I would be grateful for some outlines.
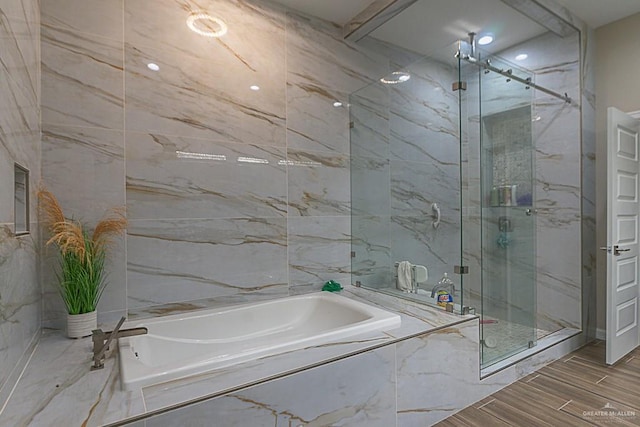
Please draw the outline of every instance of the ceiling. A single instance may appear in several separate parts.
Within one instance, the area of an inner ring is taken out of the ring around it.
[[[350,21],[354,17],[368,6],[376,0],[273,0],[276,2],[284,5],[292,9],[336,23],[343,25]]]
[[[598,27],[636,13],[640,13],[640,0],[555,0],[581,18],[594,29]],[[292,9],[333,22],[340,24],[346,24],[350,19],[376,0],[273,0]],[[465,0],[465,9],[457,9],[463,11],[474,4],[477,0]],[[422,4],[427,0],[421,0]],[[454,6],[452,1],[452,11]]]
[[[492,52],[498,52],[506,48],[545,33],[547,29],[532,21],[514,9],[497,0],[420,0],[369,34],[376,38],[424,55],[438,55],[440,49],[445,48],[451,57],[449,46],[457,40],[467,40],[469,32],[475,32],[480,37],[490,33],[496,40],[487,48]]]
[[[573,13],[594,29],[623,18],[640,12],[640,0],[555,0]]]

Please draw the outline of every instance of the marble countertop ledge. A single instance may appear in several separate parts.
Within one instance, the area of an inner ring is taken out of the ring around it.
[[[455,315],[436,308],[361,288],[347,286],[340,294],[400,314],[402,321],[401,327],[385,332],[374,332],[262,358],[206,373],[146,387],[136,391],[121,391],[116,355],[108,356],[103,370],[91,371],[91,339],[69,340],[58,331],[48,330],[44,332],[6,406],[0,417],[0,425],[23,426],[48,426],[52,425],[87,426],[117,425],[185,404],[204,400],[347,357],[405,339],[471,320],[477,317],[473,315]]]

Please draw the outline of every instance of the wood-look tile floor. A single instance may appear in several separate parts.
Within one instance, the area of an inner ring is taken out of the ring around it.
[[[635,350],[613,366],[605,365],[605,342],[597,341],[582,348],[514,383],[437,424],[441,427],[468,427],[519,426],[528,427],[551,426],[555,427],[574,426],[640,426],[640,349]]]

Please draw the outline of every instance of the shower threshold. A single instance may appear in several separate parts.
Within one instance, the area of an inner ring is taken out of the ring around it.
[[[511,366],[519,362],[558,344],[571,338],[581,333],[581,329],[565,328],[549,334],[538,340],[537,344],[533,347],[522,351],[489,366],[481,369],[480,374],[481,380]]]

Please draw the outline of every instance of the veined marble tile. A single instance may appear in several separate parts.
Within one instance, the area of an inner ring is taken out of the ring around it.
[[[351,219],[347,216],[337,216],[333,217],[291,217],[288,221],[288,243],[289,277],[290,288],[297,287],[303,285],[312,285],[311,290],[320,290],[323,284],[329,280],[335,280],[344,285],[349,282],[350,262],[349,252],[351,240],[350,223]]]
[[[411,76],[410,80],[394,86],[390,89],[391,108],[390,113],[390,128],[391,135],[390,146],[391,158],[409,161],[428,162],[437,161],[449,164],[459,163],[459,131],[457,99],[449,90],[447,82],[453,78],[452,71],[428,59],[410,66],[406,70]]]
[[[56,332],[51,332],[41,338],[28,367],[4,411],[0,416],[0,423],[4,425],[27,425],[31,426],[72,425],[100,426],[145,412],[141,392],[124,392],[119,389],[119,373],[115,357],[106,358],[104,370],[90,371],[91,359],[91,340],[87,338],[75,340],[68,339]]]
[[[170,58],[178,58],[191,64],[207,63],[211,73],[220,73],[224,77],[230,78],[230,74],[241,72],[245,74],[252,72],[256,78],[262,76],[264,80],[256,80],[248,84],[266,85],[270,79],[279,79],[280,84],[284,84],[285,32],[285,19],[283,7],[271,2],[228,0],[172,0],[155,3],[151,14],[147,0],[127,0],[124,5],[125,39],[130,46],[141,51],[163,51]],[[186,22],[187,18],[192,12],[206,12],[226,23],[228,31],[223,37],[215,38],[202,36],[189,29]],[[220,66],[223,70],[215,70]]]
[[[42,122],[49,124],[96,127],[122,129],[124,116],[122,43],[101,37],[42,25]]]
[[[212,419],[226,426],[285,426],[302,424],[308,426],[350,426],[395,425],[395,350],[393,346],[388,346],[273,381],[173,411],[148,419],[145,425],[156,427],[182,425],[208,425]]]
[[[39,2],[31,0],[32,1],[12,0],[4,0],[1,9],[2,11],[2,15],[9,17],[11,21],[20,20],[35,23],[39,22],[40,8]]]
[[[563,247],[563,256],[559,257],[552,251],[539,250],[537,254],[537,263],[538,267],[537,276],[538,287],[537,292],[538,322],[539,328],[550,330],[556,330],[562,327],[580,328],[581,322],[581,284],[580,280],[582,264],[581,255],[581,241],[580,234],[581,228],[579,210],[575,209],[552,208],[539,210],[537,217],[537,248]]]
[[[349,156],[338,154],[333,155],[320,152],[307,152],[289,149],[287,154],[288,176],[288,199],[289,203],[288,212],[289,216],[322,216],[349,215],[350,211],[349,164]]]
[[[14,224],[0,224],[0,314],[0,365],[4,367],[0,372],[0,390],[4,386],[16,363],[20,360],[32,339],[40,328],[40,296],[38,280],[36,244],[37,240],[37,231],[32,235],[15,237],[10,228]],[[5,396],[4,390],[0,395]]]
[[[459,131],[446,124],[424,118],[414,118],[403,116],[398,112],[392,110],[390,118],[390,154],[392,160],[416,161],[421,163],[436,162],[452,165],[460,163],[459,148]]]
[[[288,147],[303,150],[327,151],[347,154],[349,150],[349,113],[345,107],[348,102],[348,95],[376,80],[387,73],[388,61],[383,57],[344,40],[339,26],[318,19],[304,17],[288,12],[287,17],[287,111]],[[343,106],[337,108],[332,105],[337,101],[342,102]]]
[[[460,212],[460,165],[435,162],[423,163],[392,160],[390,164],[391,184],[391,215],[416,216],[423,216],[426,222],[432,222],[433,211],[432,207],[433,203],[437,203],[441,210],[441,214],[448,217],[450,221],[460,222],[459,218],[454,219]]]
[[[351,251],[355,252],[355,257],[351,258],[351,266],[352,282],[360,281],[364,287],[383,288],[394,285],[393,271],[394,267],[391,257],[390,216],[358,216],[351,217]]]
[[[43,128],[42,145],[43,158],[42,162],[43,178],[48,189],[56,196],[62,207],[66,216],[75,218],[94,225],[104,214],[107,209],[125,205],[124,178],[125,169],[123,132],[103,129],[60,126],[45,124]]]
[[[391,256],[393,262],[405,260],[418,265],[423,265],[428,268],[429,278],[428,283],[421,286],[425,287],[432,286],[438,282],[446,271],[456,283],[456,291],[460,290],[460,284],[453,274],[453,267],[461,258],[462,253],[461,249],[459,215],[451,218],[445,209],[442,213],[442,222],[437,230],[432,227],[433,218],[421,216],[392,216],[390,229],[391,239]]]
[[[152,14],[147,14],[147,3],[134,0],[126,4],[127,35],[126,52],[126,130],[211,139],[224,142],[241,142],[259,145],[285,145],[285,111],[286,103],[284,33],[277,14],[265,19],[259,7],[247,3],[210,1],[212,9],[224,19],[229,20],[230,33],[220,38],[202,37],[188,29],[185,20],[188,13],[180,8],[196,7],[196,3],[165,2]],[[176,35],[173,42],[161,43],[167,33]],[[147,68],[147,63],[155,63],[160,67],[157,72]],[[250,90],[251,85],[257,85],[260,90]],[[151,38],[148,34],[159,34],[158,38]],[[145,28],[149,32],[143,36]]]
[[[392,180],[389,161],[385,159],[365,157],[350,157],[351,183],[351,207],[353,215],[362,215],[389,216],[391,209],[391,187],[394,183]]]
[[[134,220],[130,222],[127,238],[128,308],[134,308],[176,302],[234,295],[267,294],[275,297],[287,294],[286,247],[286,220],[278,218],[254,219],[180,220]]]
[[[0,188],[0,224],[10,224],[10,230],[13,231],[14,215],[14,185],[2,185]],[[9,155],[0,144],[0,181],[4,183],[14,183],[14,163]]]
[[[0,146],[3,147],[16,158],[21,157],[18,153],[24,151],[26,147],[22,147],[21,144],[12,144],[9,139],[16,138],[23,138],[39,133],[39,112],[38,99],[36,93],[26,93],[13,78],[9,77],[9,71],[0,69],[0,71],[4,77],[0,82],[0,95],[4,101],[0,104]],[[13,70],[13,74],[20,74],[24,75],[24,69],[20,70]]]
[[[128,215],[132,219],[206,218],[227,217],[281,217],[286,215],[287,204],[286,153],[283,148],[218,142],[214,141],[134,132],[127,132],[127,195]]]
[[[398,386],[397,405],[398,403],[398,426],[421,426],[432,425],[483,397],[483,389],[473,386],[479,377],[479,350],[478,319],[467,322],[414,338],[396,343],[397,352]]]
[[[25,16],[15,17],[8,16],[3,14],[0,18],[0,49],[3,53],[2,60],[0,67],[3,77],[0,87],[0,93],[5,101],[1,105],[6,108],[10,103],[14,103],[23,108],[30,105],[39,107],[39,76],[38,71],[40,59],[39,54],[39,46],[40,34],[37,16],[34,21]],[[37,126],[30,125],[28,128],[37,129]],[[32,2],[23,2],[27,5]],[[10,87],[10,92],[5,88]],[[37,8],[34,13],[38,13]],[[5,132],[9,130],[5,128]]]
[[[42,23],[49,27],[55,27],[77,33],[86,33],[121,41],[123,40],[123,6],[124,0],[85,0],[81,1],[73,0],[44,0],[42,4]]]
[[[580,205],[581,178],[580,163],[581,151],[578,139],[580,122],[579,110],[561,101],[552,100],[553,102],[544,106],[537,104],[536,113],[541,119],[534,123],[533,129],[536,153],[535,163],[536,169],[536,201],[538,206],[545,207],[574,207],[578,210]]]
[[[375,157],[385,159],[389,159],[389,142],[390,134],[389,111],[389,89],[380,83],[368,86],[351,95],[349,99],[350,121],[350,157]]]

